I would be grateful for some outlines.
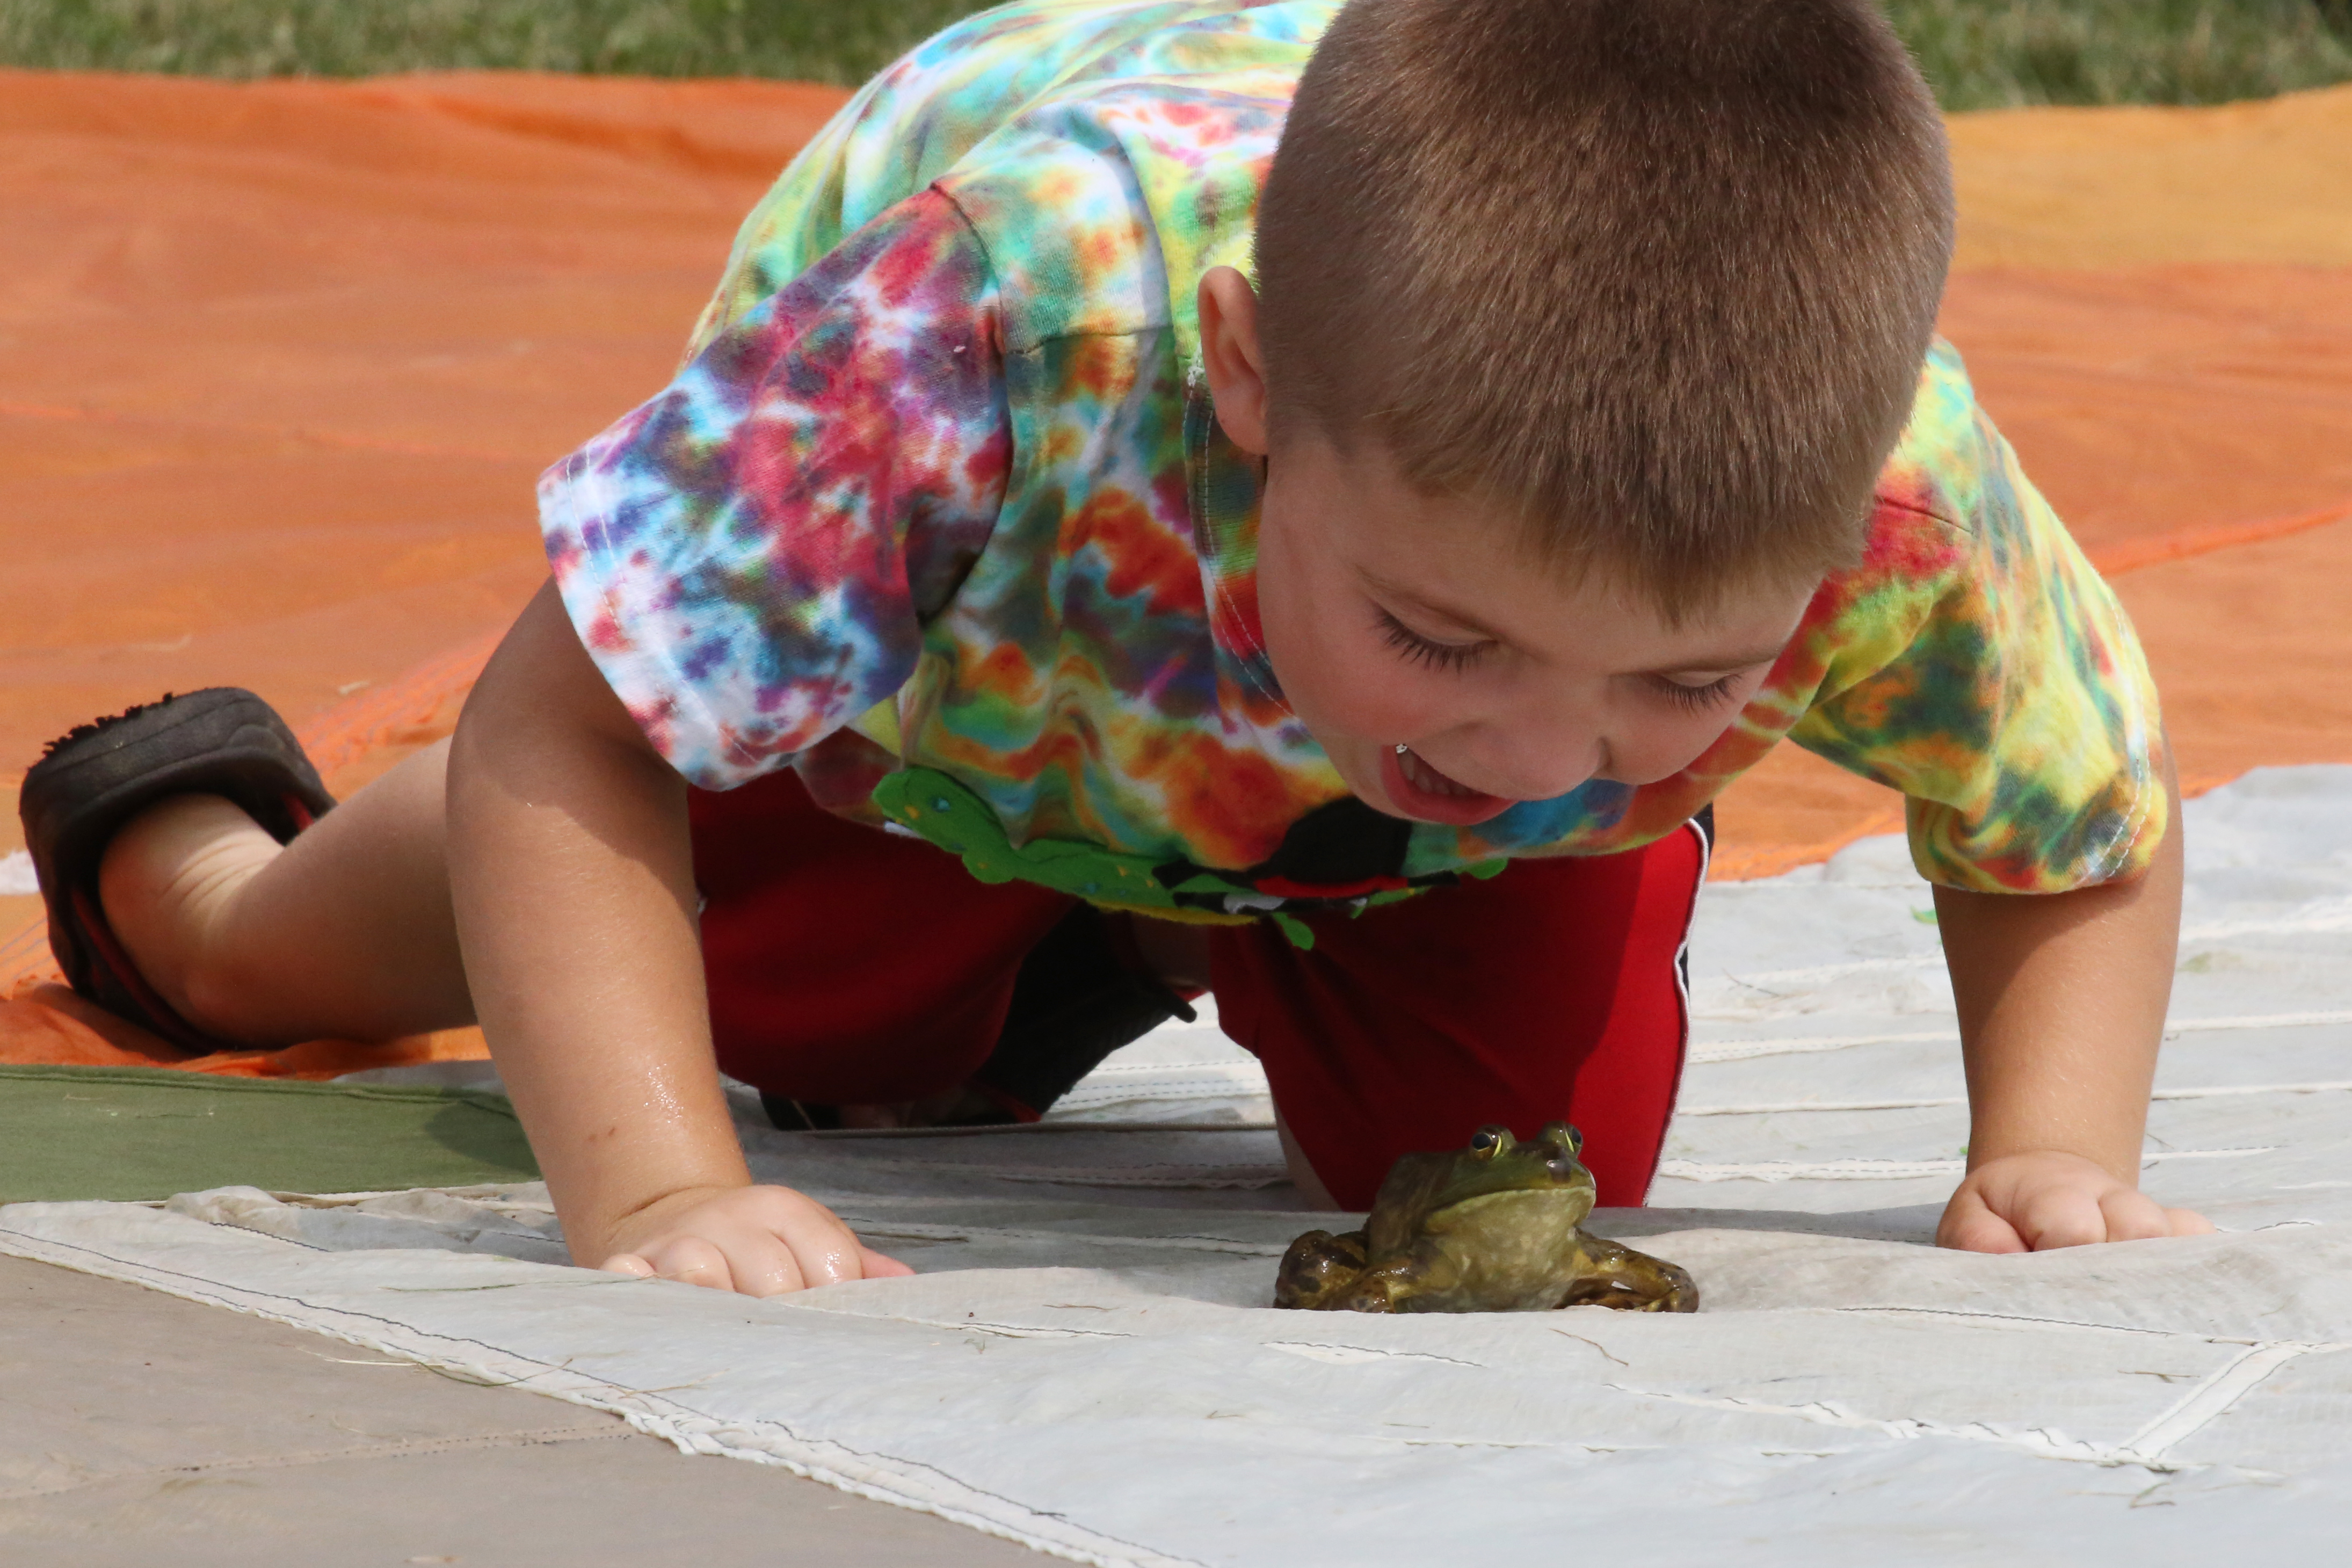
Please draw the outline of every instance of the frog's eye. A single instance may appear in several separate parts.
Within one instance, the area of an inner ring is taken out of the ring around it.
[[[1499,1126],[1490,1125],[1480,1129],[1473,1135],[1469,1146],[1471,1153],[1484,1156],[1492,1156],[1508,1138],[1508,1130]]]

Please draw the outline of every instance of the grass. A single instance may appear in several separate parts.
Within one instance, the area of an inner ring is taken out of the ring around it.
[[[158,71],[241,78],[290,75],[353,76],[422,69],[498,68],[656,76],[755,76],[855,85],[926,36],[983,6],[982,0],[0,0],[0,63],[42,68]]]
[[[662,76],[756,76],[856,83],[929,32],[981,6],[973,0],[0,0],[0,63],[45,68],[168,71],[241,78],[297,74],[351,76],[423,68],[497,68]],[[2032,104],[2200,103],[2244,99],[2352,80],[2352,0],[1883,0],[1949,109]]]
[[[1948,109],[1967,110],[2039,104],[2197,104],[2252,99],[2352,80],[2352,0],[1884,0]]]

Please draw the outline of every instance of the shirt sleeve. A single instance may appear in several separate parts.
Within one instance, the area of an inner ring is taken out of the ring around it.
[[[1790,733],[1801,745],[1906,794],[1913,861],[1930,882],[1976,891],[2055,892],[2131,878],[2147,867],[2168,826],[2158,699],[2129,618],[1974,401],[1956,353],[1939,344],[1910,426],[1882,479],[1864,563],[1825,584],[1799,636],[1813,642],[1822,679],[1811,706]]]
[[[1003,501],[1011,447],[996,289],[981,245],[950,202],[928,190],[879,215],[791,283],[705,342],[667,388],[542,476],[539,495],[544,543],[562,600],[591,657],[661,754],[695,784],[726,789],[782,765],[897,691],[916,668],[922,633],[986,544]]]

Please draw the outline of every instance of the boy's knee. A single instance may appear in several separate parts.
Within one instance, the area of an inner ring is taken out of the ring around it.
[[[220,1039],[257,1047],[273,1048],[295,1042],[280,1037],[267,1020],[277,1016],[268,1005],[272,972],[283,974],[283,959],[274,966],[258,955],[248,955],[225,944],[201,948],[164,998],[190,1025]]]

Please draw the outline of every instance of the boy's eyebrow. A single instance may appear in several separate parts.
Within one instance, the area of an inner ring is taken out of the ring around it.
[[[1485,640],[1501,644],[1509,644],[1513,640],[1465,611],[1435,600],[1370,571],[1358,568],[1366,583],[1382,596],[1451,623],[1457,629],[1470,633]]]
[[[1731,672],[1777,661],[1786,647],[1786,642],[1759,648],[1727,652],[1683,660],[1645,672],[1649,674]]]

